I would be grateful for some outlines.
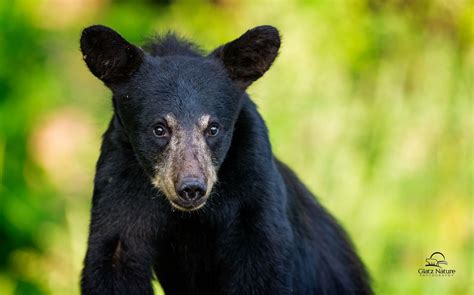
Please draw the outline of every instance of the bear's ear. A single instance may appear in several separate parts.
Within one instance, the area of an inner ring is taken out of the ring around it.
[[[262,76],[270,67],[277,56],[280,45],[280,36],[278,30],[271,26],[258,26],[248,31],[237,39],[221,46],[214,50],[209,56],[219,59],[223,64],[232,80],[242,89],[245,89],[256,80]]]
[[[92,73],[106,84],[108,85],[127,81],[143,62],[144,54],[142,50],[126,41],[123,37],[113,30],[107,27],[100,25],[94,25],[83,30],[80,41],[80,45],[84,60]]]

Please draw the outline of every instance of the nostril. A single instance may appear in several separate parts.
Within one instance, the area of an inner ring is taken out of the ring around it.
[[[200,188],[196,187],[188,187],[184,189],[184,194],[186,198],[191,200],[201,198],[199,197],[203,196],[203,192]]]
[[[191,179],[189,180],[183,181],[178,192],[179,196],[184,199],[191,200],[199,199],[200,198],[204,196],[206,192],[206,188],[203,182],[199,180],[195,179]]]
[[[195,185],[191,185],[183,188],[179,193],[180,196],[185,199],[191,200],[198,199],[203,196],[204,196],[205,192],[204,191],[200,186]]]

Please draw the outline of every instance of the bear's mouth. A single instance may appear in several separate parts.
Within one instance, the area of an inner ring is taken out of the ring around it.
[[[188,200],[184,200],[179,198],[174,200],[169,199],[170,203],[174,208],[179,210],[182,211],[193,211],[197,210],[201,208],[206,204],[207,198],[204,197],[197,200],[191,200],[193,201]]]

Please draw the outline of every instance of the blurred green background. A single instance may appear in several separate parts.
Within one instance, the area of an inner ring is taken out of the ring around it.
[[[269,23],[279,28],[283,37],[281,53],[272,69],[249,89],[268,124],[275,153],[293,168],[350,233],[374,280],[374,288],[378,294],[473,294],[473,132],[474,128],[472,92],[474,56],[473,37],[473,2],[466,0],[360,0],[274,1],[230,0],[210,1],[0,0],[0,294],[78,294],[79,276],[86,247],[93,176],[101,137],[111,116],[110,92],[87,71],[78,48],[79,33],[87,25],[99,23],[113,27],[129,40],[139,44],[149,35],[171,29],[191,38],[209,50],[238,36],[251,27]],[[419,277],[418,270],[433,251],[443,251],[451,269],[457,270],[454,277]]]

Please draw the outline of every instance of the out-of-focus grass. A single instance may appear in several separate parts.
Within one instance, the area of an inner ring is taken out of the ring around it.
[[[110,94],[86,69],[78,49],[78,38],[82,28],[95,22],[113,26],[131,41],[140,42],[153,33],[173,29],[195,40],[209,50],[237,36],[252,26],[266,24],[276,25],[284,36],[281,54],[271,71],[249,89],[268,124],[275,153],[292,167],[349,231],[372,275],[377,294],[472,294],[473,208],[473,134],[472,81],[474,56],[473,43],[473,5],[468,1],[342,1],[217,1],[216,5],[204,2],[178,1],[170,5],[160,5],[153,1],[64,0],[49,1],[0,1],[0,294],[77,294],[80,270],[85,252],[92,181],[101,136],[111,115]],[[455,277],[421,278],[417,271],[433,251],[444,252],[450,268],[456,269]]]

